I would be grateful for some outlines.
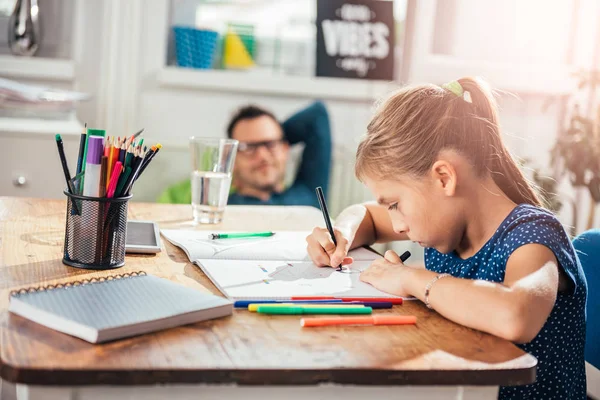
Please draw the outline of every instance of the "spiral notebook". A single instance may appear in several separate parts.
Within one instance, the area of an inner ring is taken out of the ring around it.
[[[318,268],[308,257],[305,238],[311,232],[293,231],[276,232],[272,237],[263,238],[208,240],[208,231],[186,230],[161,230],[161,234],[172,243],[183,249],[191,261],[200,267],[218,289],[229,298],[236,300],[284,300],[297,296],[320,297],[318,296],[392,298],[397,297],[381,291],[360,280],[360,273],[370,265],[379,255],[364,248],[352,250],[349,254],[355,261],[341,271],[331,268]]]
[[[24,289],[11,293],[9,307],[9,311],[44,326],[82,339],[92,343],[99,343],[230,315],[233,310],[233,304],[227,299],[198,291],[156,276],[146,275],[143,271],[104,278],[87,280],[61,285]]]

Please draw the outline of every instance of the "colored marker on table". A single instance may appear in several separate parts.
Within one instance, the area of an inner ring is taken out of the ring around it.
[[[239,308],[244,308],[250,311],[256,311],[256,307],[260,305],[278,305],[282,304],[291,305],[312,305],[316,304],[319,305],[346,306],[344,307],[353,306],[359,306],[370,307],[373,309],[389,309],[393,307],[393,304],[389,302],[346,302],[325,300],[325,301],[317,300],[319,301],[297,301],[291,302],[281,301],[266,303],[268,302],[245,302],[246,306],[238,306],[234,304],[234,307]],[[253,306],[251,310],[250,306]]]
[[[305,307],[300,305],[296,305],[284,307],[281,307],[277,305],[262,305],[257,308],[256,312],[260,314],[286,315],[309,314],[372,314],[372,308],[363,306],[359,307],[329,307],[325,306],[319,307],[315,306],[309,307]]]
[[[383,302],[377,301],[369,302],[349,301],[345,301],[341,304],[348,305],[362,305],[366,307],[370,307],[373,309],[387,309],[392,308],[394,304],[391,302]]]
[[[269,237],[274,235],[274,232],[268,231],[270,232],[256,232],[224,233],[218,233],[208,234],[208,238],[213,240],[216,239],[239,238],[265,237]]]
[[[301,304],[339,304],[343,302],[340,298],[336,300],[301,300],[297,301],[285,300],[238,300],[234,302],[234,308],[239,308],[248,309],[248,306],[252,304],[280,304],[284,303]]]
[[[300,322],[302,327],[320,327],[327,326],[350,325],[403,325],[416,324],[417,316],[391,315],[373,315],[366,317],[348,317],[326,318],[302,318]]]
[[[257,312],[259,307],[276,307],[291,308],[295,307],[310,308],[342,308],[347,309],[351,307],[355,307],[364,308],[364,305],[352,304],[337,303],[331,304],[305,304],[289,303],[269,304],[265,304],[257,303],[248,305],[247,309],[252,312]]]
[[[389,297],[345,297],[323,296],[293,296],[289,299],[294,300],[331,300],[340,299],[345,302],[349,301],[368,302],[390,302],[395,305],[400,305],[403,303],[403,299],[399,297],[397,298]]]

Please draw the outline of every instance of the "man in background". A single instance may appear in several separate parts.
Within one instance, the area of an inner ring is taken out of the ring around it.
[[[227,127],[227,137],[239,140],[239,145],[233,175],[232,188],[227,204],[246,205],[300,205],[319,206],[315,191],[316,186],[321,186],[327,196],[332,149],[330,125],[327,111],[323,103],[315,102],[280,124],[271,112],[254,105],[242,107],[233,116]],[[157,200],[162,203],[191,204],[191,186],[189,179],[169,187]],[[295,178],[292,183],[286,186],[285,179],[290,146],[298,143],[304,143],[304,149]]]
[[[328,188],[331,159],[331,138],[328,114],[323,102],[315,102],[280,124],[271,112],[254,105],[249,105],[238,110],[228,125],[227,132],[228,136],[239,141],[232,182],[233,190],[229,197],[228,204],[266,205],[304,205],[319,206],[315,191],[316,186],[322,186],[325,192]],[[305,147],[295,179],[289,187],[285,187],[284,181],[290,146],[298,143],[304,143]]]

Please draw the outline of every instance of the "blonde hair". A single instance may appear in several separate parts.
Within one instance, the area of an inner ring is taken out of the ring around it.
[[[497,105],[492,91],[484,81],[478,78],[463,78],[458,81],[467,94],[464,98],[447,89],[434,85],[422,85],[400,89],[381,104],[368,126],[367,134],[358,147],[356,158],[355,174],[361,180],[367,175],[383,179],[392,179],[399,174],[407,174],[414,177],[421,177],[429,171],[443,149],[453,149],[471,162],[478,176],[482,177],[489,173],[502,191],[516,204],[526,203],[537,206],[543,205],[533,186],[525,177],[503,143],[499,129]]]

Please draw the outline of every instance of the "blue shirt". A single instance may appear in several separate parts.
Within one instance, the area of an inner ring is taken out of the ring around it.
[[[291,145],[303,142],[305,145],[300,166],[293,184],[281,193],[273,193],[269,199],[265,201],[255,197],[241,195],[235,192],[230,194],[228,200],[228,205],[306,205],[320,207],[315,191],[315,187],[322,186],[325,195],[327,195],[332,146],[328,113],[322,102],[316,102],[292,116],[282,124],[286,139]]]
[[[444,254],[430,248],[425,250],[426,269],[441,273],[448,273],[456,277],[471,279],[478,279],[502,283],[504,279],[508,258],[520,246],[533,243],[541,244],[552,250],[563,270],[572,283],[572,289],[568,292],[558,292],[556,302],[545,324],[539,333],[530,343],[516,345],[536,357],[538,361],[536,384],[500,388],[499,399],[586,399],[586,384],[584,355],[585,333],[585,310],[587,286],[583,271],[572,244],[560,222],[548,211],[530,205],[522,204],[515,208],[503,222],[489,241],[473,256],[463,261],[455,252]]]

